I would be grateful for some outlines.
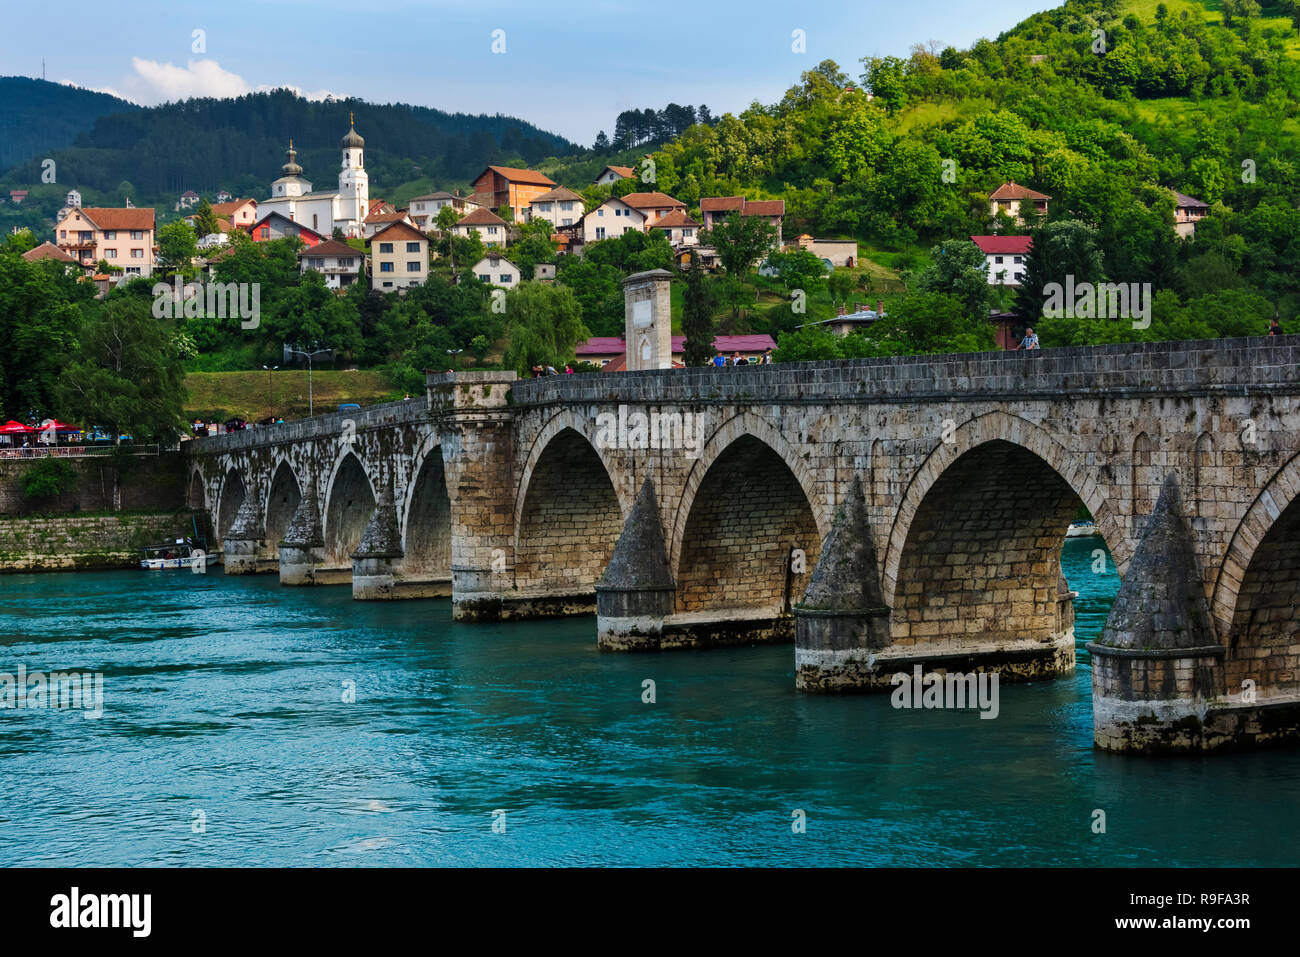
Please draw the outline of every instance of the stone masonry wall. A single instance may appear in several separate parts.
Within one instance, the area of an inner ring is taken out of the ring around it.
[[[75,470],[77,477],[75,488],[54,501],[30,500],[23,491],[21,478],[41,460],[33,459],[0,459],[0,516],[109,511],[113,510],[113,471],[107,458],[62,458]],[[121,509],[126,511],[178,509],[185,507],[184,461],[180,453],[164,453],[154,456],[133,456],[120,478]]]
[[[193,534],[189,511],[146,513],[120,513],[113,515],[8,518],[0,521],[0,572],[109,569],[136,567],[141,557],[141,549],[145,546]],[[202,533],[205,527],[200,519],[199,528]]]

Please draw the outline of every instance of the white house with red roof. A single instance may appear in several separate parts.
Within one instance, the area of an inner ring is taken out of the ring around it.
[[[590,243],[610,238],[619,238],[629,230],[644,231],[647,218],[646,214],[629,204],[623,199],[611,197],[582,217],[582,242]]]
[[[1020,286],[1025,266],[1032,244],[1030,236],[972,236],[971,240],[977,245],[985,256],[987,264],[987,278],[990,285]]]
[[[688,215],[683,208],[669,213],[651,225],[651,230],[659,230],[663,232],[675,249],[690,246],[698,246],[701,224]]]
[[[1000,212],[1012,217],[1018,225],[1023,225],[1022,209],[1027,205],[1035,209],[1041,217],[1046,217],[1051,197],[1011,181],[1002,185],[989,195],[990,209],[990,216],[995,219]]]
[[[365,254],[346,244],[330,238],[312,247],[299,250],[300,273],[312,270],[322,273],[327,287],[336,290],[344,289],[352,285],[358,280],[365,263]]]
[[[660,220],[674,212],[686,210],[686,204],[664,193],[656,192],[635,192],[626,194],[620,198],[623,202],[642,213],[646,217],[645,229],[650,229]]]
[[[474,210],[457,222],[452,229],[453,234],[467,238],[473,233],[477,233],[480,239],[486,247],[504,246],[508,240],[509,224],[490,209],[481,207]]]
[[[598,186],[603,185],[610,185],[622,179],[631,178],[635,175],[635,170],[630,167],[607,165],[604,168],[594,181],[594,185]]]

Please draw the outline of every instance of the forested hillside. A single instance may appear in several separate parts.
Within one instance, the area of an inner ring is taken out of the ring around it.
[[[263,196],[278,173],[288,139],[292,138],[308,178],[327,185],[337,176],[339,140],[347,130],[349,112],[355,112],[357,129],[367,140],[366,163],[372,182],[394,184],[423,176],[450,181],[467,179],[489,163],[534,163],[546,157],[574,152],[578,146],[514,117],[458,114],[403,104],[376,105],[357,100],[310,101],[283,89],[228,99],[199,99],[101,116],[68,148],[54,152],[61,182],[102,191],[115,191],[124,180],[134,187],[136,204],[166,202],[188,189],[209,195],[222,188],[238,195]],[[0,177],[13,185],[40,182],[39,159],[32,159]]]
[[[107,94],[20,76],[0,77],[0,172],[30,160],[39,160],[71,144],[99,118],[108,114],[138,110],[136,105]]]

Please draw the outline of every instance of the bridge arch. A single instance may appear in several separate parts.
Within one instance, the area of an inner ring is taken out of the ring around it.
[[[434,433],[423,439],[414,461],[414,470],[407,488],[402,527],[403,533],[404,567],[408,574],[415,572],[434,578],[451,578],[451,504],[446,478],[440,436]]]
[[[549,421],[533,444],[520,479],[515,505],[514,574],[516,588],[578,594],[590,592],[605,570],[631,505],[620,500],[620,483],[614,482],[609,466],[589,434],[594,420],[566,410]]]
[[[264,526],[266,534],[266,545],[268,556],[278,558],[280,541],[283,537],[298,506],[302,496],[301,486],[293,468],[287,459],[281,458],[273,470],[267,499]]]
[[[235,518],[247,495],[247,488],[241,475],[235,467],[231,466],[226,472],[221,485],[216,512],[217,518],[216,534],[218,541],[223,540],[234,522]]]
[[[1224,672],[1227,693],[1241,692],[1243,680],[1252,680],[1262,693],[1300,692],[1300,656],[1293,650],[1300,641],[1300,623],[1295,620],[1295,609],[1300,602],[1300,454],[1292,457],[1257,495],[1234,531],[1215,582],[1211,608],[1225,649]]]
[[[351,567],[351,553],[358,544],[375,508],[377,497],[369,476],[359,457],[349,447],[345,447],[335,464],[329,480],[324,515],[325,563],[331,567]]]
[[[191,468],[190,479],[187,489],[186,503],[188,508],[196,510],[206,510],[208,505],[208,497],[206,485],[201,469],[197,467]]]
[[[676,512],[669,555],[677,585],[677,611],[684,612],[746,607],[780,614],[802,598],[828,530],[827,509],[806,466],[776,427],[753,413],[742,413],[724,422],[710,438],[688,476]]]
[[[886,603],[895,609],[895,621],[924,616],[924,610],[911,606],[938,600],[934,587],[918,586],[921,580],[943,581],[943,587],[957,591],[962,580],[968,599],[978,589],[970,584],[973,574],[984,574],[989,584],[1027,575],[1054,593],[1059,577],[1059,553],[1065,530],[1080,500],[1087,506],[1121,573],[1131,557],[1131,547],[1100,485],[1060,443],[1037,425],[1005,412],[991,412],[966,421],[954,431],[951,442],[940,442],[910,478],[900,500],[885,550],[882,583]],[[977,560],[949,576],[941,575],[951,559],[976,559],[966,545],[968,541],[984,542],[984,550],[999,550],[1009,558],[979,565]],[[938,565],[928,573],[920,566],[927,561]],[[1032,501],[1017,501],[1022,494]]]

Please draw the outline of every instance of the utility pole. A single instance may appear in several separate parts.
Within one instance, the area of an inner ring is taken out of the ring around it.
[[[309,370],[309,416],[314,415],[314,394],[312,382],[312,361],[314,357],[331,354],[333,350],[326,348],[317,348],[310,350],[302,350],[290,347],[286,345],[283,350],[286,358],[291,355],[300,355],[307,359]]]
[[[272,373],[280,368],[277,366],[269,367],[263,364],[262,368],[268,372],[268,394],[269,416],[274,424],[274,411],[273,390]]]

